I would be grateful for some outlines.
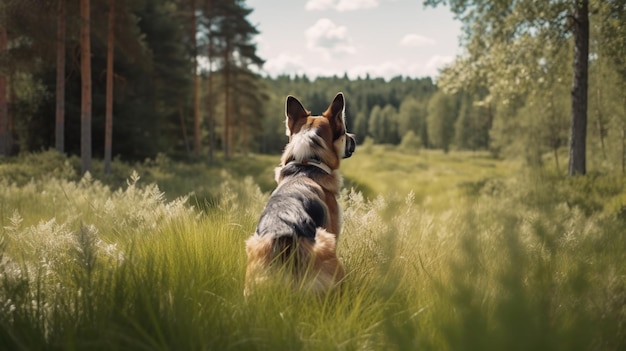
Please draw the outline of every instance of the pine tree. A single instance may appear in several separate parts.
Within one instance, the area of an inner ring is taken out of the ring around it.
[[[91,23],[90,8],[90,0],[80,0],[80,8],[81,20],[80,27],[81,69],[81,79],[82,83],[81,94],[81,164],[83,173],[91,171],[92,163],[92,140],[91,136],[92,110],[92,91],[91,68],[91,51],[90,28]]]
[[[67,11],[66,0],[57,0],[57,22],[56,71],[56,104],[55,127],[55,146],[56,150],[62,153],[65,151],[65,87],[66,43],[66,31]]]
[[[9,138],[10,138],[9,131],[9,120],[7,94],[7,72],[0,68],[0,156],[8,156],[10,151]],[[7,60],[8,42],[6,24],[6,12],[5,5],[0,5],[0,55],[5,61]],[[2,66],[7,67],[4,64]]]
[[[256,55],[256,48],[252,41],[253,36],[259,32],[246,18],[253,10],[246,8],[242,0],[229,0],[215,4],[214,20],[215,26],[214,37],[218,42],[221,60],[221,71],[223,86],[224,115],[222,144],[225,159],[230,158],[232,151],[231,128],[235,124],[234,117],[235,108],[233,102],[237,81],[234,76],[240,69],[247,70],[251,64],[260,67],[264,61]]]
[[[116,9],[115,4],[115,0],[109,0],[108,32],[107,39],[106,72],[106,82],[105,133],[104,160],[104,174],[110,174],[111,170],[112,138],[113,118],[113,91],[114,61],[115,39],[115,13]]]

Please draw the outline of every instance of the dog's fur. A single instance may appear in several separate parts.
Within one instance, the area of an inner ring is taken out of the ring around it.
[[[289,140],[282,155],[280,166],[274,171],[278,186],[271,195],[261,216],[255,232],[246,242],[248,260],[244,295],[250,294],[255,285],[280,272],[287,275],[296,284],[317,292],[327,291],[339,283],[344,277],[344,270],[336,254],[336,245],[342,224],[341,209],[336,201],[343,181],[338,169],[342,158],[350,157],[355,148],[355,137],[346,131],[345,116],[345,101],[342,93],[338,93],[322,116],[312,116],[296,98],[288,96],[286,100],[286,130]]]

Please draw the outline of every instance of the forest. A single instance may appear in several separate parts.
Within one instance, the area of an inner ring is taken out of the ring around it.
[[[488,150],[494,157],[521,159],[532,166],[546,164],[564,173],[574,150],[582,155],[583,167],[569,173],[585,173],[587,167],[599,171],[625,171],[626,149],[626,2],[622,0],[596,1],[478,1],[456,0],[448,2],[457,19],[463,23],[464,34],[461,41],[465,53],[441,71],[436,83],[432,77],[415,78],[399,76],[389,80],[369,76],[353,79],[346,77],[269,76],[262,74],[264,59],[256,54],[256,27],[246,18],[253,10],[240,0],[102,0],[98,1],[3,0],[0,10],[0,155],[9,156],[54,148],[69,155],[80,155],[86,171],[92,157],[101,159],[142,160],[163,153],[177,160],[210,159],[238,154],[280,152],[286,140],[283,133],[284,97],[290,93],[310,102],[309,109],[319,114],[334,92],[346,92],[348,127],[364,142],[368,139],[375,144],[412,145],[416,148],[450,150]],[[445,1],[426,0],[424,6],[441,6]]]
[[[419,0],[427,8],[446,6],[462,25],[461,54],[434,77],[321,76],[265,75],[255,39],[260,30],[248,19],[254,10],[242,0],[0,0],[0,350],[566,350],[626,351],[626,67],[626,0]],[[336,252],[347,273],[337,289],[318,296],[296,284],[287,289],[283,279],[270,279],[253,296],[243,297],[247,256],[245,245],[276,186],[275,171],[285,144],[285,96],[293,94],[318,115],[338,91],[345,93],[348,130],[358,136],[355,154],[341,162],[343,188],[336,198],[344,217]]]

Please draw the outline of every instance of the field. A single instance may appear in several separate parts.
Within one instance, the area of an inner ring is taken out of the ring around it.
[[[626,176],[594,174],[572,179],[543,170],[529,170],[518,164],[493,159],[482,153],[444,153],[423,150],[415,155],[384,146],[366,146],[342,164],[346,187],[341,197],[345,225],[339,244],[339,254],[348,274],[340,290],[319,297],[271,283],[245,301],[242,293],[246,258],[243,242],[252,232],[272,186],[273,169],[279,156],[252,155],[213,165],[174,162],[162,156],[136,164],[114,162],[115,175],[78,177],[79,160],[48,152],[0,162],[0,350],[394,350],[625,350],[626,342]],[[101,174],[102,164],[95,163],[94,174]]]

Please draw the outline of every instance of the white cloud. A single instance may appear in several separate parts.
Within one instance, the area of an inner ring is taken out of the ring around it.
[[[408,77],[424,77],[429,76],[433,78],[439,76],[439,70],[454,60],[453,56],[446,56],[434,55],[425,62],[410,62],[405,59],[399,59],[391,60],[376,64],[357,65],[348,69],[348,76],[353,79],[360,77],[364,78],[368,74],[373,78],[381,77],[388,79],[399,76]]]
[[[278,56],[274,57],[268,58],[266,62],[263,66],[263,71],[264,71],[271,76],[276,76],[282,74],[300,74],[304,73],[306,67],[301,56],[297,55],[292,55],[284,53],[280,53]]]
[[[453,56],[449,56],[433,55],[428,61],[425,66],[427,70],[437,72],[431,75],[434,76],[438,75],[438,70],[445,67],[446,66],[454,61],[454,57]]]
[[[309,11],[316,10],[323,10],[332,9],[334,6],[336,1],[334,0],[309,0],[305,5],[305,9]]]
[[[310,11],[315,10],[335,10],[339,12],[351,11],[365,9],[376,8],[379,4],[379,0],[308,0],[305,6],[305,9]]]
[[[407,34],[401,39],[400,44],[401,46],[410,47],[422,47],[426,46],[433,45],[436,43],[433,39],[423,36],[416,34]]]
[[[372,78],[383,78],[387,80],[398,76],[407,77],[425,77],[429,76],[435,79],[439,76],[439,70],[454,60],[453,56],[444,56],[436,55],[431,57],[425,62],[414,62],[404,59],[397,59],[386,61],[376,64],[365,64],[352,66],[345,69],[345,71],[351,79],[355,79],[359,77],[364,78],[368,75]],[[310,79],[314,79],[318,77],[329,77],[335,75],[344,75],[335,67],[331,68],[325,67],[321,61],[319,65],[308,65],[302,56],[281,53],[276,56],[268,58],[263,68],[262,73],[274,77],[284,74],[291,75],[307,75]]]
[[[347,27],[343,26],[338,26],[330,20],[325,18],[320,19],[312,26],[305,31],[305,36],[307,40],[307,46],[309,50],[320,52],[325,60],[330,59],[331,55],[337,55],[352,54],[356,52],[351,39],[347,33]]]

